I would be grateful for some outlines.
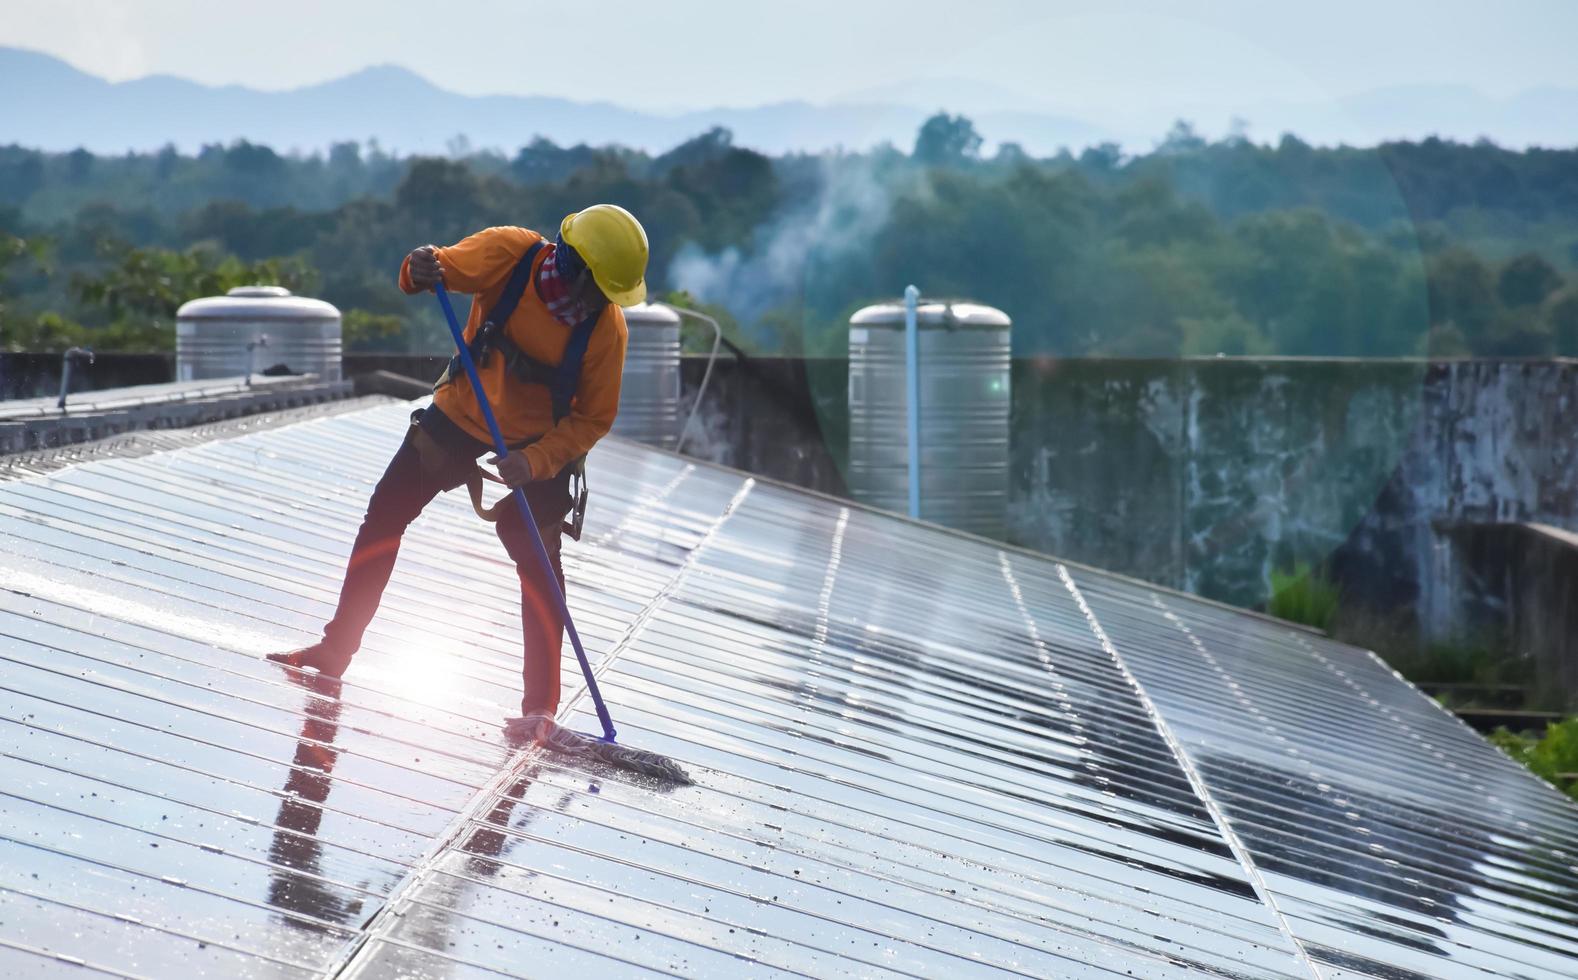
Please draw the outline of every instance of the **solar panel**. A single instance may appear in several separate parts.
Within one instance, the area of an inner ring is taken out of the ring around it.
[[[1374,656],[1318,637],[1098,576],[1086,574],[1084,590],[1097,617],[1121,649],[1200,776],[1306,948],[1321,961],[1382,976],[1405,970],[1421,976],[1571,976],[1578,950],[1578,874],[1572,847],[1573,805],[1500,755],[1442,708],[1403,683]]]
[[[459,976],[511,974],[1213,976],[1239,977],[1566,976],[1574,974],[1577,810],[1365,654],[1283,624],[613,439],[595,451],[586,537],[565,550],[570,602],[623,742],[672,755],[698,782],[682,788],[504,743],[498,727],[518,699],[518,592],[502,548],[461,497],[441,498],[409,531],[383,607],[342,686],[303,681],[260,657],[311,639],[331,609],[365,499],[400,437],[408,406],[369,400],[366,408],[248,434],[0,480],[0,968],[17,974]],[[573,659],[566,657],[564,715],[580,731],[598,730]]]

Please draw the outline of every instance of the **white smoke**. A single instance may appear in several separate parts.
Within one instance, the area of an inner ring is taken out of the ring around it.
[[[748,250],[731,247],[712,255],[690,242],[679,251],[669,269],[669,281],[703,301],[723,306],[743,325],[755,324],[765,312],[793,302],[816,284],[806,282],[813,255],[819,267],[868,252],[874,237],[886,222],[895,196],[893,186],[883,181],[870,157],[827,155],[819,159],[820,175],[814,196],[789,203],[754,232]]]

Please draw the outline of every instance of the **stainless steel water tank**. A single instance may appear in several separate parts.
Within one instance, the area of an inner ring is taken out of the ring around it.
[[[328,302],[295,295],[279,286],[246,286],[230,289],[226,296],[203,298],[184,303],[177,312],[177,381],[241,376],[248,372],[248,346],[266,337],[266,343],[253,352],[250,364],[256,373],[281,364],[294,373],[315,374],[326,380],[340,380],[342,369],[341,313]]]
[[[1010,317],[995,308],[971,303],[922,301],[917,310],[920,402],[920,516],[924,520],[998,539],[1005,537],[1008,486],[1011,326]],[[903,303],[886,303],[863,308],[851,317],[849,341],[849,486],[856,500],[897,512],[908,512],[908,438],[905,357],[905,312]]]
[[[680,411],[680,316],[663,304],[643,303],[624,310],[629,335],[618,414],[612,431],[621,436],[664,448],[673,448],[677,443],[682,417]]]

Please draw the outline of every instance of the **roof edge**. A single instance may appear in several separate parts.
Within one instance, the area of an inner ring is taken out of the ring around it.
[[[400,399],[379,395],[368,395],[258,413],[251,415],[175,429],[144,429],[82,442],[0,456],[0,483],[19,480],[103,459],[134,458],[188,448],[298,423],[372,408],[387,403],[400,403]]]

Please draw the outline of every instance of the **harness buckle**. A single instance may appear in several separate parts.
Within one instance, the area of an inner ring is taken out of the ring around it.
[[[586,457],[582,456],[571,464],[573,485],[572,498],[573,502],[569,520],[563,523],[562,532],[578,543],[581,539],[589,495],[586,477]]]
[[[471,352],[473,360],[479,369],[486,366],[498,342],[499,328],[492,320],[487,320],[480,326],[471,346]]]

